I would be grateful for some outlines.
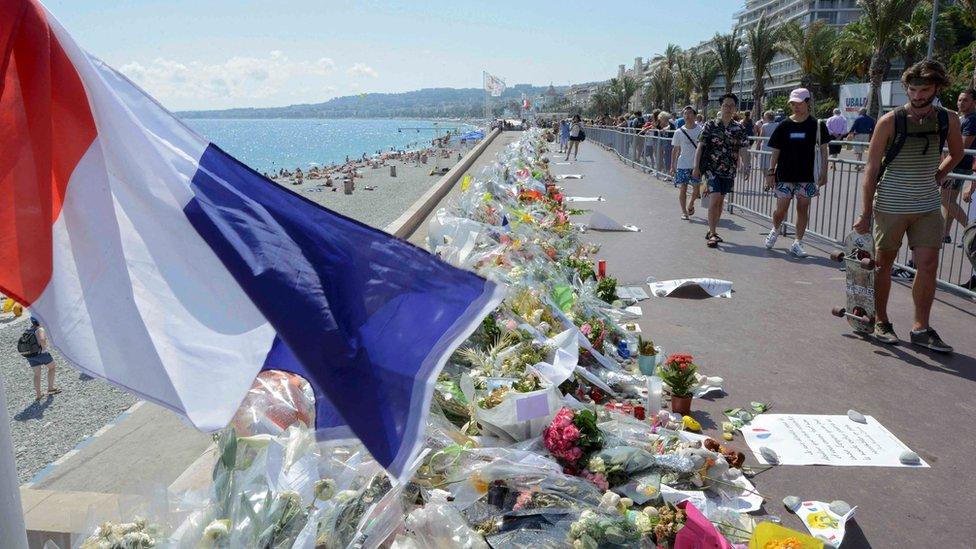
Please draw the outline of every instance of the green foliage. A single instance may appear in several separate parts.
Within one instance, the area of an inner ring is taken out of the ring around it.
[[[671,355],[658,369],[660,376],[671,389],[673,395],[678,396],[688,396],[692,394],[692,389],[698,384],[695,375],[697,371],[696,365],[691,361],[691,355]]]
[[[778,95],[767,99],[764,110],[771,110],[775,112],[780,109],[787,110],[788,97],[784,95]]]
[[[616,292],[617,284],[617,279],[610,277],[605,277],[598,282],[596,292],[597,297],[606,302],[611,303],[617,299],[618,299]]]
[[[826,99],[821,101],[817,101],[815,107],[815,114],[817,119],[825,119],[831,117],[833,114],[833,109],[838,107],[838,102],[832,99]]]
[[[602,434],[597,426],[597,417],[595,413],[587,408],[583,410],[577,410],[574,414],[573,423],[579,430],[581,435],[577,444],[585,456],[602,448],[603,442]]]
[[[656,356],[657,352],[653,341],[644,339],[638,334],[638,351],[640,355],[647,356]]]

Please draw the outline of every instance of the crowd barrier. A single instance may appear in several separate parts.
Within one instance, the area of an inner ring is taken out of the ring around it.
[[[861,182],[865,161],[831,156],[828,161],[828,181],[817,198],[812,201],[807,232],[840,246],[861,211]],[[585,130],[587,142],[595,143],[614,153],[627,164],[666,181],[671,181],[672,130],[655,130],[643,133],[639,129],[586,125]],[[764,138],[752,137],[753,144],[749,150],[749,167],[738,174],[733,192],[726,199],[727,210],[733,213],[739,209],[771,221],[776,202],[773,192],[764,190],[764,173],[769,164],[770,152],[762,149]],[[964,293],[976,299],[976,292],[959,286],[968,282],[976,272],[964,253],[961,243],[964,226],[954,220],[950,229],[951,242],[944,245],[941,253],[938,272],[938,283],[940,287]],[[899,253],[896,266],[913,273],[911,254],[906,245]],[[963,202],[961,191],[953,202],[972,219],[976,216],[976,200],[971,203]],[[832,141],[846,151],[856,151],[866,148],[867,143],[850,141]],[[791,234],[795,229],[795,211],[792,207],[780,231],[784,234]],[[964,186],[976,179],[973,175],[952,174],[951,176],[964,181]],[[967,153],[976,154],[976,150],[967,150]]]

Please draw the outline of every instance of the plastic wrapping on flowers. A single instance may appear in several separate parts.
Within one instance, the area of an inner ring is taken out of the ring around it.
[[[259,376],[229,428],[215,436],[218,458],[208,491],[182,494],[171,503],[181,520],[133,522],[156,543],[179,547],[395,547],[404,549],[442,547],[634,547],[670,543],[682,527],[674,493],[692,497],[715,527],[731,540],[747,540],[754,523],[744,511],[759,509],[762,499],[741,472],[737,454],[698,435],[667,430],[681,425],[681,417],[644,417],[638,398],[646,382],[632,353],[637,341],[621,324],[634,319],[612,295],[612,283],[601,284],[594,265],[597,248],[583,241],[549,169],[548,149],[540,131],[530,130],[500,153],[495,162],[467,183],[454,204],[431,217],[427,248],[445,260],[508,286],[507,298],[453,354],[437,379],[427,424],[426,443],[411,481],[402,485],[385,473],[361,445],[315,442],[314,403],[310,386],[294,374],[266,371]],[[124,532],[103,524],[92,538]]]

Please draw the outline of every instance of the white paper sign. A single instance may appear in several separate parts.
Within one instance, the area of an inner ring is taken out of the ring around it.
[[[692,278],[690,279],[679,279],[656,282],[649,283],[652,295],[659,297],[664,297],[671,296],[680,297],[688,294],[690,297],[696,290],[700,292],[702,291],[709,296],[714,297],[731,298],[732,288],[733,282],[724,280],[711,278]]]
[[[765,446],[776,452],[780,465],[878,466],[883,467],[930,467],[923,459],[920,465],[903,465],[898,457],[909,448],[872,417],[866,416],[867,424],[852,421],[847,415],[761,414],[740,429],[746,441],[760,463],[769,463],[760,455],[759,448]]]
[[[590,229],[600,231],[640,232],[639,228],[633,225],[625,225],[611,218],[605,214],[598,212],[593,212],[590,218],[588,225]]]
[[[565,197],[565,202],[602,202],[606,200],[601,196],[594,197],[574,196]]]

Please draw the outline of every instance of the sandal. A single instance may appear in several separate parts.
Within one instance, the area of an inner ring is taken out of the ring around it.
[[[46,398],[46,395],[41,395],[43,396],[36,396],[34,401],[35,403],[40,402]]]
[[[695,209],[693,205],[691,206],[689,206],[687,210],[688,211],[688,215],[694,215],[695,211]]]
[[[47,393],[47,395],[55,395],[60,393],[63,391],[59,388],[55,388],[53,389],[49,389]]]
[[[724,242],[724,239],[723,239],[719,236],[717,232],[712,234],[712,238],[718,243]]]

